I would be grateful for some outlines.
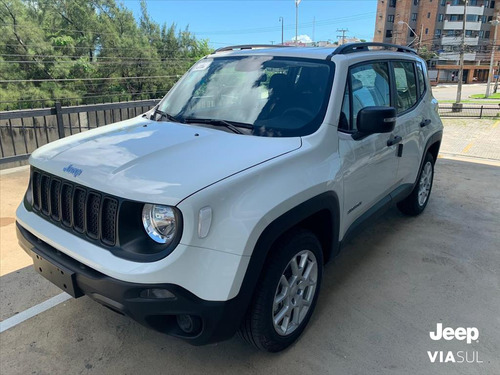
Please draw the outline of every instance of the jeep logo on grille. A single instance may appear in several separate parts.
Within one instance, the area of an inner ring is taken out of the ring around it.
[[[64,168],[63,167],[63,171],[67,173],[72,174],[75,178],[82,174],[83,171],[81,169],[73,167],[73,165],[71,164]]]

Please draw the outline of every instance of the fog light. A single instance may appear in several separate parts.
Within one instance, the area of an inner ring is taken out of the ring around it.
[[[183,315],[177,315],[177,323],[180,329],[186,333],[190,334],[194,333],[198,333],[201,329],[201,321],[199,317],[185,314],[181,314]]]
[[[148,289],[141,291],[140,298],[159,299],[176,299],[176,297],[173,293],[168,290],[164,289]]]

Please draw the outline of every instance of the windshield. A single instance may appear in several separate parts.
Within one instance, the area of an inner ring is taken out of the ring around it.
[[[167,95],[159,105],[158,109],[173,118],[196,124],[196,119],[205,120],[203,124],[208,124],[209,119],[214,126],[220,120],[243,128],[242,133],[260,136],[280,137],[301,136],[313,133],[318,129],[324,117],[333,79],[333,63],[325,61],[273,57],[267,56],[247,56],[241,57],[206,58],[195,64]]]

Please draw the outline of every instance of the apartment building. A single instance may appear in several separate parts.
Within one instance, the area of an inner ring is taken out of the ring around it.
[[[378,0],[377,9],[374,41],[406,45],[411,45],[415,48],[425,47],[436,53],[437,57],[431,60],[430,65],[434,72],[434,78],[441,82],[449,82],[457,79],[459,66],[460,47],[462,38],[465,6],[465,0]],[[493,40],[495,27],[491,23],[500,13],[500,0],[468,0],[466,16],[464,80],[466,83],[487,81],[492,48],[495,48],[495,67],[500,60],[500,53],[497,45],[500,41],[500,25],[497,40]]]

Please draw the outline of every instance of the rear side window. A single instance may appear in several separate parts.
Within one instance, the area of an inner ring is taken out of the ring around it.
[[[421,98],[424,94],[426,90],[426,82],[424,74],[424,70],[422,64],[420,62],[416,64],[417,69],[417,73],[419,84],[419,98]]]
[[[356,131],[356,124],[358,112],[365,107],[374,106],[390,106],[390,95],[389,72],[387,63],[384,62],[380,63],[370,63],[356,66],[350,70],[349,77],[350,81],[350,85],[352,120],[351,129]]]
[[[413,62],[395,61],[393,63],[396,87],[396,108],[399,113],[404,112],[414,106],[418,102],[417,87],[414,66]]]

